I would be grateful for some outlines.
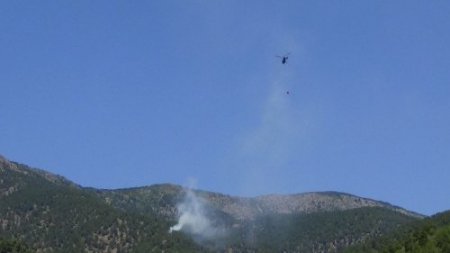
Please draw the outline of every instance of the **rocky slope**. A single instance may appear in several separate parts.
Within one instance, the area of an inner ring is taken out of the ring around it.
[[[195,190],[196,195],[206,200],[210,208],[223,212],[238,220],[253,220],[261,215],[276,214],[305,214],[318,212],[335,211],[342,211],[365,207],[378,207],[385,208],[416,218],[423,218],[424,216],[390,204],[388,203],[338,192],[316,192],[286,195],[268,195],[251,198],[245,198],[210,192]],[[177,185],[165,184],[126,189],[110,190],[98,190],[97,192],[105,201],[114,206],[125,209],[134,209],[140,212],[145,212],[152,211],[168,218],[175,218],[177,215],[176,203],[180,202],[188,189],[182,187]]]
[[[201,200],[206,210],[205,214],[214,226],[218,224],[227,230],[227,237],[222,237],[219,243],[212,241],[199,243],[199,241],[182,231],[170,234],[168,228],[175,224],[180,214],[177,205],[183,202],[189,190],[177,185],[165,184],[125,189],[109,190],[82,187],[60,176],[41,170],[32,168],[0,157],[0,237],[21,241],[37,252],[219,252],[227,250],[231,252],[273,252],[285,249],[291,252],[336,252],[344,247],[386,234],[400,226],[420,218],[420,215],[386,203],[347,194],[334,192],[310,193],[287,195],[270,195],[251,198],[244,198],[198,190],[191,190]]]

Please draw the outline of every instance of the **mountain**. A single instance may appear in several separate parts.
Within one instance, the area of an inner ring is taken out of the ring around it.
[[[210,209],[219,210],[237,220],[253,220],[258,217],[265,215],[278,214],[303,214],[332,211],[342,211],[366,207],[378,207],[387,209],[412,217],[423,218],[424,216],[390,204],[344,193],[332,192],[317,192],[286,195],[268,195],[251,198],[236,197],[218,193],[194,190],[197,196],[201,197],[207,201]],[[169,184],[160,184],[151,186],[114,190],[96,190],[98,196],[104,199],[104,201],[115,207],[125,210],[133,210],[140,213],[155,212],[169,219],[174,219],[177,215],[176,204],[182,201],[186,191],[183,187]]]
[[[425,252],[446,253],[450,252],[450,211],[446,211],[432,216],[405,226],[400,229],[380,238],[369,240],[359,245],[354,246],[347,249],[345,253],[361,253],[365,252],[380,253],[418,253]]]
[[[198,190],[187,189],[177,185],[165,184],[124,189],[111,190],[82,187],[62,177],[39,169],[35,169],[0,157],[0,238],[23,242],[30,248],[39,252],[281,252],[338,252],[349,246],[365,242],[392,232],[405,225],[423,219],[421,215],[386,203],[343,193],[333,192],[306,193],[289,195],[269,195],[252,198],[245,198]],[[169,233],[169,229],[180,221],[185,208],[197,212],[205,225],[201,229],[196,231],[195,224],[187,225],[180,231]]]
[[[273,252],[283,248],[288,249],[292,252],[307,252],[314,248],[333,252],[373,237],[378,237],[395,229],[401,224],[406,224],[423,217],[422,215],[382,202],[343,193],[331,192],[307,193],[288,195],[270,195],[253,198],[244,198],[203,191],[194,190],[195,194],[206,201],[206,209],[210,211],[209,218],[230,230],[234,238],[228,240],[228,246],[239,252],[259,252],[263,249]],[[111,205],[122,210],[126,210],[141,214],[154,213],[175,224],[178,213],[176,205],[183,201],[186,190],[180,186],[167,184],[116,190],[96,190],[98,196]],[[295,247],[289,246],[295,241]],[[265,244],[270,240],[270,245]],[[308,226],[308,230],[303,229]]]
[[[28,166],[8,161],[0,157],[0,237],[7,239],[16,239],[25,243],[31,248],[41,252],[147,252],[148,245],[162,250],[173,249],[185,252],[197,252],[202,249],[186,236],[182,234],[167,235],[167,229],[168,225],[166,221],[157,219],[152,214],[144,215],[135,214],[131,215],[124,211],[112,207],[97,197],[94,191],[79,186],[63,178],[44,171],[30,168]]]

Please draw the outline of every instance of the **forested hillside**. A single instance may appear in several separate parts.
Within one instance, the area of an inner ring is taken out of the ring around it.
[[[15,240],[8,240],[0,238],[0,253],[32,253],[33,251],[26,245],[22,242]]]
[[[361,245],[347,250],[346,253],[363,252],[368,252],[379,253],[377,252],[396,253],[446,253],[450,252],[450,210],[433,216],[404,227],[394,232],[375,240],[371,240]]]
[[[60,176],[0,158],[0,236],[3,240],[1,246],[10,250],[52,252],[262,252],[339,252],[349,246],[373,240],[421,219],[420,215],[386,203],[346,194],[333,192],[284,195],[272,195],[253,198],[240,198],[217,193],[196,190],[191,193],[202,200],[205,218],[214,226],[220,227],[223,231],[220,237],[201,239],[187,230],[175,231],[169,234],[169,228],[178,222],[180,211],[177,206],[185,200],[187,189],[180,186],[168,184],[117,190],[104,190],[82,187]],[[443,231],[431,236],[440,238]]]
[[[189,251],[196,252],[200,248],[191,240],[182,234],[171,235],[167,234],[168,223],[164,220],[158,219],[150,213],[145,216],[126,212],[112,207],[99,198],[90,190],[82,188],[61,178],[39,170],[35,170],[23,165],[3,160],[0,164],[1,177],[0,186],[0,237],[20,239],[32,248],[50,252],[82,252],[86,251],[101,252],[124,252],[139,251],[146,252],[153,249],[165,249]]]

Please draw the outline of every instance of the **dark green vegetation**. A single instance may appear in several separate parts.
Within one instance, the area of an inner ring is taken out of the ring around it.
[[[285,196],[273,195],[254,198],[240,198],[198,190],[195,194],[205,200],[206,215],[214,225],[222,228],[227,232],[219,238],[211,238],[199,241],[183,232],[168,233],[169,228],[177,222],[177,203],[183,200],[186,191],[182,187],[169,184],[117,190],[103,190],[81,187],[59,176],[0,158],[0,239],[1,250],[21,252],[40,251],[47,252],[227,252],[340,252],[347,247],[363,243],[360,247],[352,250],[366,250],[371,245],[377,245],[374,240],[397,231],[409,224],[414,224],[421,220],[420,216],[389,204],[346,194],[330,192],[301,194]],[[433,245],[441,245],[448,237],[448,231],[435,224],[427,231],[427,239],[434,240]],[[403,241],[399,239],[395,245],[403,245]]]
[[[274,215],[261,217],[249,224],[250,228],[243,229],[247,232],[254,231],[251,240],[251,245],[256,249],[266,249],[262,252],[276,252],[280,249],[290,252],[338,252],[347,247],[354,244],[359,243],[371,238],[375,238],[394,230],[401,224],[407,224],[415,219],[408,216],[400,215],[394,211],[376,207],[366,207],[351,210],[341,211],[322,212],[306,214]]]
[[[450,210],[433,216],[404,227],[386,236],[381,237],[376,240],[371,240],[347,250],[346,253],[366,252],[373,253],[383,252],[384,253],[446,253],[450,252]]]
[[[39,249],[50,252],[82,252],[89,251],[98,252],[102,251],[111,252],[149,252],[153,250],[159,250],[170,249],[175,252],[195,252],[202,249],[191,240],[182,234],[171,235],[167,234],[168,223],[152,214],[147,215],[131,214],[111,206],[98,197],[94,191],[82,188],[64,179],[42,171],[31,169],[24,165],[14,163],[3,160],[0,164],[0,237],[9,238],[17,238],[26,243],[34,250]]]
[[[29,248],[28,246],[21,242],[16,240],[9,240],[1,239],[0,237],[0,253],[30,253],[32,252]]]

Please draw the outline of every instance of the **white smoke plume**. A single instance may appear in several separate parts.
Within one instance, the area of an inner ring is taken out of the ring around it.
[[[206,204],[206,200],[201,197],[196,195],[194,191],[189,188],[186,191],[185,196],[182,202],[177,205],[179,216],[178,223],[173,226],[169,228],[169,233],[176,231],[181,231],[187,233],[191,236],[198,241],[208,240],[212,240],[224,234],[224,229],[217,226],[214,223],[208,215]]]
[[[205,212],[203,206],[203,200],[196,196],[192,190],[188,189],[185,197],[182,203],[180,203],[177,207],[180,214],[179,218],[178,223],[170,228],[169,232],[175,231],[179,231],[184,229],[194,234],[201,234],[210,229],[211,227],[211,223],[207,217],[205,216]]]

